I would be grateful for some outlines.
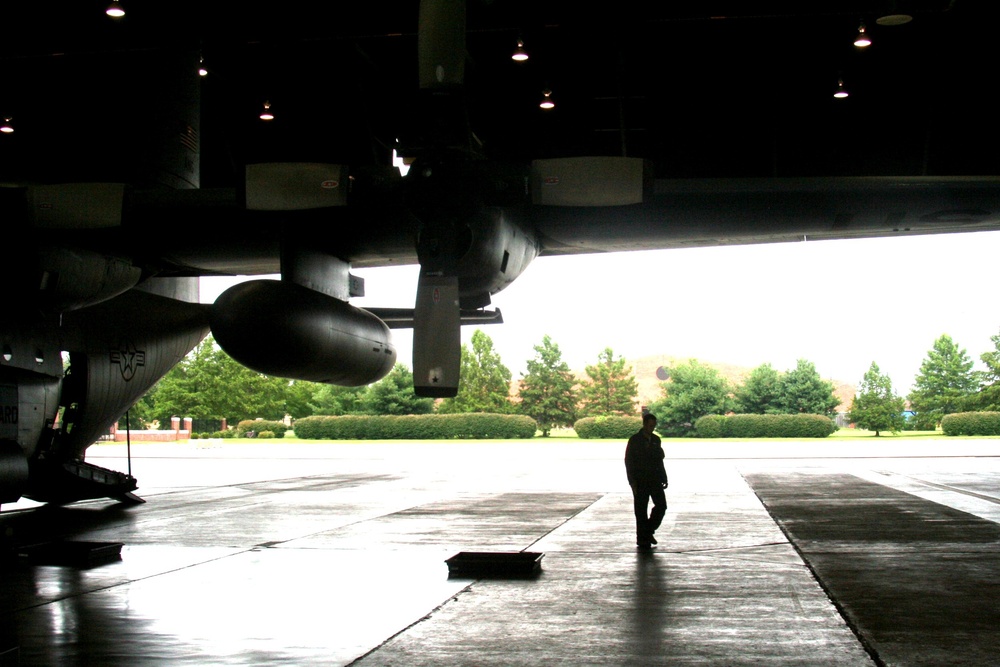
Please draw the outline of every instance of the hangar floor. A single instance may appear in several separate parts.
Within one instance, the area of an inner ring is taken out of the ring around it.
[[[0,665],[762,665],[982,665],[995,659],[1000,642],[1000,440],[869,443],[668,444],[669,509],[653,553],[636,552],[630,498],[621,459],[624,443],[532,442],[255,445],[133,445],[131,466],[147,504],[130,507],[100,500],[61,508],[4,505],[0,520],[9,548],[57,539],[123,543],[120,558],[87,567],[43,564],[9,555],[0,580]],[[445,560],[461,551],[543,552],[541,572],[524,578],[450,576]],[[88,456],[97,465],[126,470],[123,445],[99,445]]]

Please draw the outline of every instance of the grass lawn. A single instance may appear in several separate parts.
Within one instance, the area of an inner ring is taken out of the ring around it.
[[[908,440],[923,439],[937,439],[946,437],[940,429],[933,431],[901,431],[894,433],[887,431],[882,431],[878,434],[879,439],[904,439]],[[830,439],[857,440],[867,439],[876,437],[876,432],[862,429],[842,428],[829,436]]]

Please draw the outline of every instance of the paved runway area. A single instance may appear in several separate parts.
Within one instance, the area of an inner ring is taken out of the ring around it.
[[[668,443],[669,509],[654,553],[637,553],[622,459],[624,443],[533,442],[324,445],[132,445],[132,470],[148,503],[128,508],[104,500],[60,508],[31,508],[31,502],[2,507],[0,527],[13,545],[59,538],[125,543],[119,560],[87,569],[5,560],[0,588],[0,665],[884,665],[986,664],[1000,647],[1000,549],[1000,442],[984,440],[885,446],[805,443],[706,445]],[[542,573],[528,579],[450,578],[444,560],[460,551],[543,551]],[[122,446],[104,445],[89,450],[92,463],[126,470]],[[956,456],[929,457],[940,450]]]

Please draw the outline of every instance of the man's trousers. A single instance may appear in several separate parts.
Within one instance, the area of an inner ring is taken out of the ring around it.
[[[664,517],[667,507],[664,489],[659,483],[654,485],[637,485],[632,487],[636,525],[637,545],[649,544],[654,532],[658,529]],[[652,511],[648,510],[649,500],[653,502]]]

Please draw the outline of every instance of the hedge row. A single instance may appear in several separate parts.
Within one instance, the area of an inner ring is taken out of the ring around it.
[[[280,421],[254,420],[243,420],[238,423],[235,430],[238,438],[250,437],[254,437],[263,432],[271,432],[270,437],[283,438],[285,434],[290,428]],[[252,431],[253,435],[249,435]]]
[[[826,416],[810,414],[776,415],[738,414],[729,416],[709,415],[699,418],[695,423],[695,436],[703,438],[822,438],[828,436],[838,430],[835,422]]]
[[[575,422],[573,427],[580,439],[628,439],[642,428],[642,417],[600,416],[583,418]]]
[[[362,416],[358,415],[305,417],[296,421],[294,429],[296,437],[304,439],[329,440],[396,440],[479,439],[528,439],[534,437],[537,430],[537,422],[528,416],[479,413],[459,414],[404,415],[400,416]]]
[[[943,434],[950,436],[977,435],[1000,435],[1000,412],[965,412],[945,415],[941,423]]]
[[[233,428],[225,431],[208,432],[198,433],[192,433],[190,439],[194,440],[199,439],[233,439],[239,436]]]

